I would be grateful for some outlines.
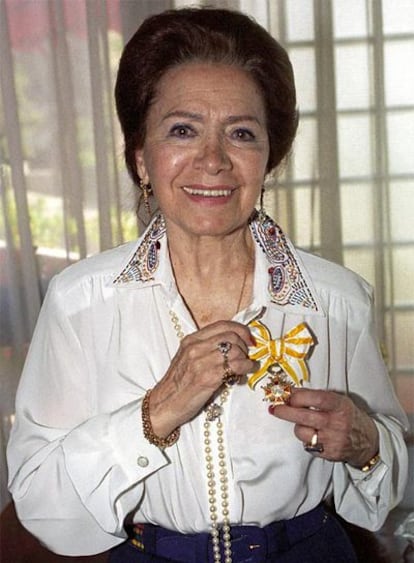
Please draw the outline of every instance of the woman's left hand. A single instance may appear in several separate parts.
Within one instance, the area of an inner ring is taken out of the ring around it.
[[[310,443],[316,431],[319,445],[323,445],[323,451],[315,455],[333,461],[341,461],[346,462],[356,467],[363,467],[379,450],[379,435],[375,424],[369,415],[356,406],[349,397],[335,392],[302,388],[293,390],[290,400],[289,405],[279,405],[269,408],[269,412],[278,418],[289,421],[295,424],[294,430],[296,437],[305,444]]]

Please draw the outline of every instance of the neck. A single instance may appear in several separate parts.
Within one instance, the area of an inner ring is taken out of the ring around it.
[[[249,227],[248,225],[234,233],[220,237],[214,236],[187,237],[181,233],[176,235],[173,230],[168,229],[168,240],[170,256],[174,270],[181,267],[185,268],[186,272],[206,282],[211,275],[219,275],[225,273],[234,268],[240,269],[247,260],[253,258],[254,247]]]
[[[254,246],[248,225],[243,229],[224,237],[198,237],[186,238],[182,236],[178,237],[168,231],[169,250],[174,273],[178,288],[195,322],[200,328],[215,321],[231,319],[239,310],[244,308],[250,303],[253,283],[254,257]]]

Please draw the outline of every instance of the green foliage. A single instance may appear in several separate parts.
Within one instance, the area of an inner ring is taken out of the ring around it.
[[[17,241],[18,233],[17,211],[15,199],[12,196],[10,172],[10,168],[5,165],[0,166],[1,182],[1,189],[4,191],[0,200],[0,240],[6,240],[6,226],[7,226],[13,239]]]
[[[38,247],[75,252],[79,251],[78,244],[78,229],[75,217],[71,216],[64,217],[62,205],[62,200],[45,196],[31,195],[29,202],[30,224],[33,246]],[[118,221],[114,209],[111,209],[111,224],[114,235],[114,245],[127,241],[136,239],[138,235],[137,222],[133,212],[121,211],[121,232],[118,232]],[[7,206],[6,210],[0,200],[0,240],[6,241],[6,218],[14,241],[18,244],[18,234],[17,211],[15,201],[9,192],[7,199]],[[84,224],[87,240],[87,248],[88,254],[99,252],[100,248],[99,239],[99,215],[97,209],[89,209],[84,214]],[[70,248],[66,248],[66,237]]]
[[[35,246],[48,248],[65,249],[65,223],[61,200],[56,201],[51,206],[49,198],[42,196],[31,197],[30,210],[30,220],[33,242]],[[136,219],[133,213],[121,212],[121,233],[117,236],[118,227],[115,210],[111,209],[111,225],[115,241],[134,240],[137,236],[137,226]],[[84,212],[84,224],[87,240],[87,254],[99,252],[99,215],[97,209],[89,209]],[[77,236],[78,232],[75,216],[66,216],[66,233],[70,246],[69,251],[78,252]]]

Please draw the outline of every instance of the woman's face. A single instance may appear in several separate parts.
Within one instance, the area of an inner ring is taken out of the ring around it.
[[[236,67],[203,63],[190,63],[173,68],[166,72],[159,83],[156,95],[147,117],[147,132],[143,148],[136,151],[138,173],[145,183],[150,182],[159,206],[165,217],[169,231],[192,236],[225,236],[245,226],[261,191],[269,154],[269,147],[264,104],[259,88],[247,72]]]

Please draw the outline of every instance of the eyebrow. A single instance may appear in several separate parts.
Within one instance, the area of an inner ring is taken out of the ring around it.
[[[204,117],[200,114],[182,110],[177,110],[168,113],[163,117],[162,121],[175,117],[189,119],[195,121],[202,122]],[[236,123],[242,121],[252,121],[260,125],[261,124],[258,118],[252,115],[246,114],[239,115],[229,116],[225,121],[230,124]]]

